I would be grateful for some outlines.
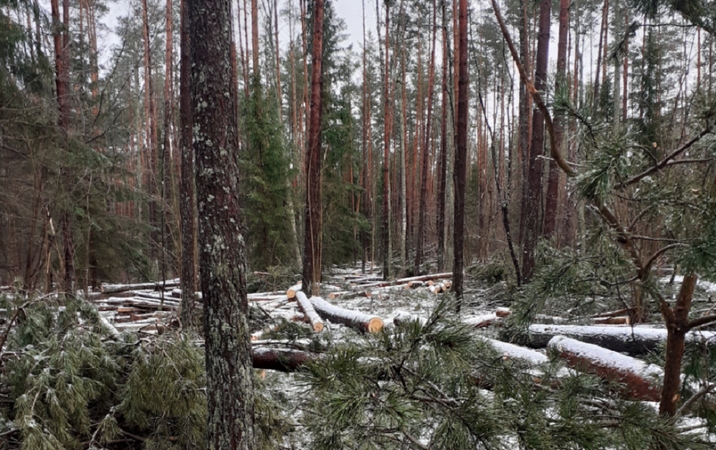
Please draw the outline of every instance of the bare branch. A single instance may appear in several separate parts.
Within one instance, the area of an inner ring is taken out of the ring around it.
[[[617,184],[617,189],[622,189],[637,182],[667,166],[671,160],[695,144],[705,136],[711,132],[711,127],[709,126],[696,136],[674,151],[665,157],[661,162],[626,181],[618,185]]]

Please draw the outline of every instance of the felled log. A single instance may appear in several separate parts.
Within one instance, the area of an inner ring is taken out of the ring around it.
[[[497,323],[501,320],[495,313],[491,313],[475,316],[474,316],[463,319],[463,323],[470,325],[476,328],[485,328]]]
[[[496,310],[495,314],[499,317],[504,318],[508,317],[511,313],[510,309],[506,307],[498,307]]]
[[[657,350],[666,340],[667,330],[654,328],[621,326],[589,326],[567,325],[550,325],[534,324],[529,327],[529,346],[535,348],[544,348],[553,337],[561,335],[576,339],[581,341],[633,356],[643,355]],[[716,333],[705,331],[696,331],[687,333],[687,341],[697,342],[704,341],[710,346],[716,346]]]
[[[596,319],[599,318],[622,316],[626,314],[629,315],[634,312],[635,308],[626,308],[618,310],[606,312],[598,314],[593,315],[592,318]]]
[[[631,325],[631,318],[628,316],[612,316],[610,317],[602,317],[594,318],[593,321],[596,324],[600,324],[605,325],[603,324],[614,325]]]
[[[133,290],[140,290],[144,289],[161,290],[165,288],[174,287],[178,286],[180,282],[178,278],[177,279],[167,280],[163,282],[153,282],[133,284],[103,284],[101,287],[101,291],[106,294],[122,292]]]
[[[294,299],[296,296],[296,292],[301,290],[302,286],[302,283],[299,283],[295,285],[290,287],[286,292],[286,296],[290,299]]]
[[[363,332],[375,333],[380,331],[384,325],[383,320],[377,316],[373,316],[359,312],[338,307],[327,302],[323,299],[319,297],[313,297],[309,300],[318,314],[323,318],[331,321],[335,323],[340,323]]]
[[[606,380],[623,384],[623,393],[631,398],[647,401],[659,401],[661,393],[660,381],[663,377],[663,370],[657,366],[595,345],[582,342],[563,336],[556,336],[548,342],[548,348],[553,349],[558,352],[560,357],[566,360],[570,367],[585,372],[594,374]]]
[[[311,302],[302,291],[296,291],[296,300],[299,307],[311,324],[312,327],[315,332],[320,332],[323,330],[324,326],[320,316],[318,315]]]
[[[297,370],[306,363],[319,357],[315,354],[293,349],[280,349],[264,347],[252,348],[252,353],[253,367],[256,369],[266,369],[284,372],[293,372]]]
[[[401,311],[393,318],[393,322],[395,326],[401,326],[411,322],[418,322],[422,325],[425,325],[427,322],[427,318],[419,316],[414,315],[406,312]]]

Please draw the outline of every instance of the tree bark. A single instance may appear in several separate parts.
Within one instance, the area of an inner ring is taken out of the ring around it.
[[[437,262],[437,269],[439,272],[444,270],[445,264],[445,214],[446,192],[447,152],[447,141],[448,137],[447,128],[447,114],[449,90],[448,79],[448,48],[447,44],[448,38],[447,31],[446,0],[441,0],[442,16],[442,76],[441,85],[442,89],[441,100],[441,128],[440,151],[438,163],[437,218],[436,226],[438,235]]]
[[[545,208],[544,229],[543,235],[547,239],[551,239],[555,237],[559,202],[560,195],[559,194],[560,175],[561,171],[554,160],[550,160],[549,167]],[[566,71],[567,59],[567,46],[569,22],[569,8],[570,4],[569,0],[560,0],[559,21],[559,35],[557,57],[557,71],[555,87],[556,95],[562,95],[566,94],[567,79]],[[554,118],[555,138],[556,144],[560,147],[562,146],[565,126],[565,114],[561,111],[554,111]],[[558,151],[562,150],[558,147]]]
[[[58,0],[52,0],[51,5],[53,24],[53,40],[55,53],[56,87],[56,96],[58,104],[58,123],[65,151],[69,152],[70,107],[69,66],[69,0],[63,0],[62,7],[62,25],[60,25],[60,14]],[[75,254],[73,230],[73,208],[71,204],[70,194],[73,183],[70,177],[69,169],[64,163],[61,167],[61,179],[67,194],[66,204],[61,207],[61,224],[63,236],[63,253],[62,257],[63,279],[63,290],[66,295],[74,295],[75,283]]]
[[[539,109],[533,113],[532,122],[532,136],[529,154],[529,169],[527,181],[528,187],[522,206],[522,219],[525,224],[523,246],[522,279],[526,284],[530,281],[534,271],[534,255],[540,228],[540,214],[542,199],[542,161],[541,157],[543,153],[545,118],[542,111]],[[547,0],[541,0],[540,9],[537,57],[535,65],[535,81],[534,88],[542,92],[546,87],[547,69],[549,46],[550,20],[551,2]]]
[[[430,152],[431,123],[434,87],[435,49],[436,43],[437,25],[436,21],[437,9],[435,0],[433,0],[432,31],[431,52],[428,71],[428,87],[426,115],[426,122],[424,136],[424,140],[422,160],[420,202],[418,226],[416,241],[415,274],[419,274],[422,261],[422,250],[425,237],[425,225],[427,205],[428,175]]]
[[[149,221],[151,229],[151,238],[152,258],[156,260],[159,239],[157,237],[157,217],[156,184],[157,152],[156,148],[157,138],[156,132],[154,96],[152,73],[152,65],[149,29],[147,0],[142,0],[142,18],[144,61],[145,122],[146,126],[144,179],[148,198]]]
[[[681,369],[685,346],[686,334],[689,330],[689,321],[688,317],[697,280],[697,276],[693,274],[684,277],[675,305],[673,309],[664,303],[661,304],[661,312],[667,327],[666,356],[664,367],[664,378],[663,387],[660,398],[659,412],[663,415],[674,416],[680,399],[679,393],[681,385]]]
[[[225,0],[188,0],[189,33],[202,39],[191,39],[191,98],[197,187],[200,249],[200,273],[203,298],[206,372],[207,380],[207,448],[212,450],[227,449],[251,449],[255,447],[251,345],[247,320],[248,306],[246,287],[246,258],[238,186],[238,132],[235,118],[237,94],[231,55],[232,27],[230,2]]]
[[[179,206],[181,230],[181,284],[182,294],[181,321],[184,326],[192,326],[194,321],[195,295],[197,288],[196,263],[197,251],[195,188],[194,175],[194,153],[192,143],[192,136],[191,91],[190,84],[191,70],[189,25],[187,0],[181,0],[180,57],[180,140],[181,166],[180,191],[180,202]]]
[[[392,129],[392,114],[391,95],[390,88],[391,84],[390,75],[390,54],[389,39],[390,33],[389,29],[390,23],[390,4],[386,2],[385,37],[385,59],[384,82],[384,146],[383,171],[383,203],[382,226],[383,276],[386,281],[391,277],[391,261],[392,253],[391,249],[390,210],[390,197],[391,193],[390,182],[390,148]]]
[[[467,0],[459,0],[459,76],[457,118],[457,145],[454,164],[455,194],[454,223],[454,254],[453,277],[455,295],[458,301],[457,309],[460,310],[464,291],[463,281],[464,259],[465,192],[466,184],[468,100],[468,80],[467,23]]]
[[[323,70],[322,66],[324,6],[324,0],[315,0],[314,7],[311,95],[308,143],[305,163],[306,185],[306,197],[305,230],[303,264],[303,290],[307,296],[318,293],[315,284],[320,283],[321,279],[322,226],[321,207],[321,99],[323,87]]]

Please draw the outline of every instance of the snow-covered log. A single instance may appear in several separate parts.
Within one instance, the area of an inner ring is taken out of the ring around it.
[[[632,356],[639,356],[656,350],[666,341],[667,329],[650,328],[641,326],[632,327],[628,326],[608,326],[550,325],[534,324],[529,327],[529,347],[542,348],[555,336],[561,335],[573,338],[583,342],[594,344],[611,350],[628,354]],[[698,342],[704,341],[711,346],[716,346],[716,333],[705,331],[695,331],[687,334],[687,341]]]
[[[325,319],[336,323],[340,323],[359,330],[365,332],[375,333],[380,331],[384,325],[383,320],[377,316],[373,316],[360,312],[346,309],[338,307],[327,302],[323,299],[319,297],[312,297],[310,301],[318,314]]]
[[[297,370],[306,363],[319,357],[315,354],[295,349],[281,349],[266,347],[254,347],[252,350],[253,368],[258,369],[266,369],[285,372],[293,372]]]
[[[661,390],[660,383],[663,378],[663,371],[660,367],[595,345],[582,342],[563,336],[556,336],[548,342],[548,347],[558,352],[561,358],[565,359],[570,367],[585,372],[595,374],[606,380],[620,383],[624,385],[624,393],[631,398],[648,401],[656,401],[660,400]]]
[[[463,323],[470,325],[476,328],[485,328],[497,323],[501,320],[496,313],[489,313],[487,314],[479,315],[477,316],[467,317],[463,319]]]
[[[149,289],[156,290],[161,290],[166,288],[179,286],[179,279],[167,280],[163,282],[153,282],[133,284],[103,284],[101,287],[101,291],[106,294],[122,292],[133,290]]]
[[[324,329],[324,325],[320,317],[315,310],[311,302],[302,291],[296,291],[296,300],[299,307],[311,324],[312,327],[315,332],[320,332]]]
[[[593,319],[594,324],[609,325],[631,325],[631,318],[628,316],[614,316],[610,317],[598,317]]]
[[[302,283],[299,282],[299,283],[290,287],[286,292],[286,296],[290,299],[294,299],[296,296],[296,292],[300,291],[302,287]]]

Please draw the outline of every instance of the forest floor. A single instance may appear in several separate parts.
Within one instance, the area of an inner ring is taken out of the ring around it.
[[[449,295],[449,274],[430,277],[428,281],[398,280],[387,284],[382,282],[378,272],[362,273],[360,268],[334,268],[326,277],[321,287],[321,297],[336,307],[381,318],[386,328],[393,328],[395,320],[424,320],[435,309],[441,298]],[[366,338],[364,334],[347,326],[325,320],[321,333],[314,333],[305,325],[288,329],[285,324],[301,324],[305,318],[297,302],[287,296],[288,286],[273,285],[273,291],[248,294],[254,312],[252,320],[254,352],[258,347],[315,349],[317,345],[328,349],[333,343],[357,342]],[[119,331],[154,334],[177,325],[176,310],[179,305],[180,292],[174,287],[176,279],[161,286],[138,286],[134,289],[97,296],[94,301],[108,325]],[[510,312],[509,287],[502,281],[490,285],[468,277],[461,315],[461,322],[475,326],[475,332],[492,343],[505,357],[532,361],[535,365],[547,360],[546,344],[551,334],[540,344],[520,347],[500,342],[502,326]],[[651,323],[632,327],[623,313],[609,314],[605,317],[585,316],[569,308],[553,309],[552,314],[539,316],[536,322],[573,326],[570,336],[582,341],[612,346],[609,334],[616,334],[621,339],[636,339],[641,335],[635,332],[645,330],[648,340],[655,336],[657,345],[664,328],[655,314]],[[624,376],[637,374],[637,386],[627,386],[633,394],[657,408],[658,381],[648,377],[659,378],[661,369],[651,353],[637,351],[637,359],[601,347],[584,349],[578,345],[570,349],[559,347],[563,356],[568,352],[600,367],[599,374],[613,369],[611,381],[625,382]],[[300,449],[311,447],[310,436],[301,426],[306,399],[312,395],[302,373],[265,370],[261,372],[263,388],[279,401],[285,415],[292,422],[293,430],[286,436],[282,448]],[[698,315],[713,310],[713,298],[716,294],[716,284],[702,282],[697,293],[694,310]],[[600,313],[619,306],[619,302],[596,305]],[[702,332],[698,337],[709,342],[716,340],[714,333]],[[597,335],[582,339],[580,334],[586,330]],[[616,350],[631,352],[632,347],[622,348],[617,344]],[[437,285],[448,289],[441,293],[435,293]],[[677,276],[675,280],[663,279],[663,283],[681,281]],[[691,418],[687,426],[693,426],[695,422]],[[117,287],[106,287],[105,291],[111,291]],[[294,328],[304,330],[297,334]]]

